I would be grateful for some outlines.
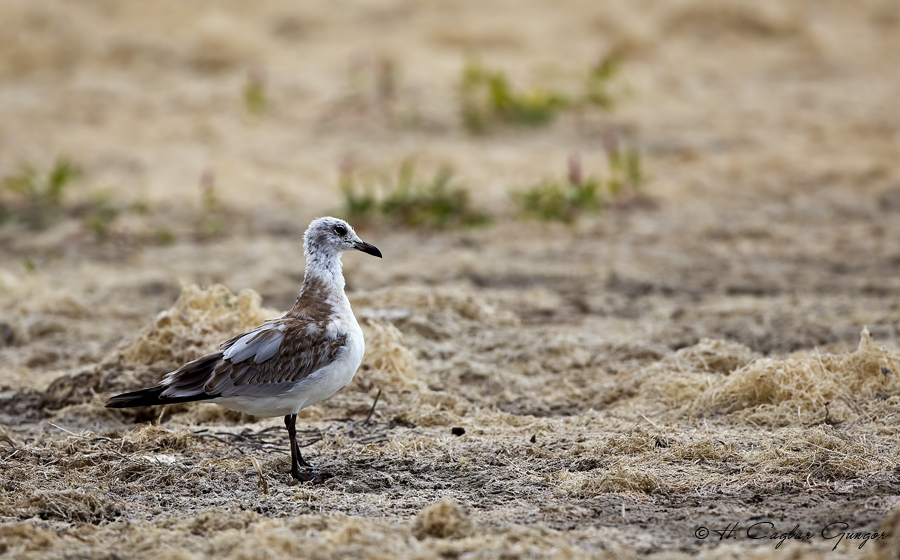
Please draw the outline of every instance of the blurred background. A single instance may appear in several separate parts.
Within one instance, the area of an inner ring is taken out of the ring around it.
[[[566,1],[550,9],[541,2],[480,3],[348,2],[325,7],[291,2],[159,2],[124,6],[116,2],[21,2],[3,1],[0,175],[13,180],[28,166],[46,173],[62,158],[81,171],[50,204],[61,205],[62,216],[25,216],[23,220],[58,222],[82,213],[95,233],[143,242],[183,242],[183,236],[298,232],[313,215],[347,212],[341,179],[346,173],[390,191],[404,162],[416,161],[416,181],[428,183],[445,167],[471,200],[471,206],[503,221],[522,213],[509,192],[567,175],[569,157],[580,157],[583,176],[608,176],[610,143],[641,152],[643,193],[667,203],[702,197],[756,197],[762,190],[795,193],[824,175],[862,173],[897,146],[891,101],[896,91],[893,30],[898,20],[892,3],[872,1],[850,8],[838,2],[602,2]],[[2,193],[7,222],[21,222],[28,206],[8,179]],[[186,224],[217,209],[226,225],[211,218],[193,229]],[[871,170],[867,186],[880,180],[885,171]]]
[[[350,292],[401,286],[444,287],[478,295],[538,326],[576,325],[611,344],[639,341],[672,351],[711,336],[733,339],[762,354],[853,344],[864,323],[880,338],[896,342],[900,310],[894,302],[900,254],[894,243],[900,198],[897,46],[900,18],[892,2],[665,2],[478,2],[348,1],[326,5],[273,0],[253,2],[2,1],[0,11],[0,275],[5,383],[43,386],[69,367],[93,363],[179,296],[181,282],[256,289],[268,308],[290,307],[302,279],[301,234],[311,218],[331,213],[348,219],[385,254],[385,261],[347,256],[345,264]]]
[[[0,518],[97,522],[140,517],[170,535],[155,497],[159,488],[191,497],[191,512],[227,502],[274,517],[325,511],[385,519],[408,557],[422,556],[408,529],[410,515],[448,493],[473,506],[480,540],[459,548],[583,546],[596,553],[616,541],[643,551],[690,547],[696,519],[731,522],[760,514],[760,503],[803,519],[832,519],[836,494],[842,514],[875,528],[889,509],[896,489],[900,262],[900,13],[896,0],[674,0],[290,1],[0,0],[0,442],[14,450],[18,481],[0,502]],[[344,256],[349,297],[367,332],[367,357],[353,385],[301,417],[313,427],[315,463],[339,469],[334,484],[302,495],[274,489],[288,480],[277,440],[265,451],[241,439],[203,438],[211,424],[226,438],[247,427],[277,439],[279,422],[225,414],[212,404],[169,408],[163,427],[134,435],[134,421],[152,419],[103,409],[105,395],[139,387],[293,304],[303,276],[302,232],[313,217],[331,214],[345,218],[386,257]],[[383,388],[371,433],[347,433],[334,416],[362,420]],[[169,441],[190,477],[139,455],[171,448]],[[352,519],[342,542],[383,533],[376,521]],[[119,471],[119,438],[129,437],[132,471]],[[272,502],[261,510],[256,481],[273,479]],[[195,529],[183,530],[198,555],[211,554]],[[666,518],[664,537],[633,529]],[[238,443],[264,460],[257,475]],[[37,495],[51,475],[62,490]],[[68,468],[75,448],[91,456]],[[397,493],[391,475],[417,491]],[[194,430],[174,439],[166,426]],[[450,435],[449,426],[466,427],[465,438]]]

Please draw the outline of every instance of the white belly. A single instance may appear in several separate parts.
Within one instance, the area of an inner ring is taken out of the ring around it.
[[[262,417],[282,416],[296,413],[300,410],[329,398],[352,380],[362,360],[365,348],[362,331],[354,319],[348,333],[348,351],[337,360],[296,383],[280,393],[269,395],[258,394],[242,396],[234,395],[225,399],[213,401],[230,409]]]

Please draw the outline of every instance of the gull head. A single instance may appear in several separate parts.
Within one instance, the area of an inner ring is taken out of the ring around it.
[[[361,240],[350,225],[346,221],[332,217],[321,217],[312,221],[304,234],[304,250],[307,255],[317,254],[339,256],[345,251],[353,249],[381,258],[383,254],[376,247]]]

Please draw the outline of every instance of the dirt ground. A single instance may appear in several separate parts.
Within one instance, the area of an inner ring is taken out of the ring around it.
[[[900,558],[900,245],[900,78],[900,12],[893,0],[762,2],[703,0],[422,2],[393,0],[298,3],[285,0],[165,2],[0,0],[0,177],[15,176],[26,163],[45,170],[60,155],[78,163],[83,176],[66,191],[62,215],[40,230],[10,218],[0,225],[0,556],[15,558],[520,558]],[[304,455],[332,477],[321,486],[292,484],[282,419],[251,418],[207,403],[115,411],[102,407],[108,395],[153,384],[166,372],[290,307],[303,278],[302,232],[312,217],[341,212],[340,170],[392,170],[412,156],[425,172],[452,165],[477,206],[496,214],[490,226],[435,231],[364,223],[358,232],[386,256],[344,255],[348,294],[366,334],[367,355],[354,381],[330,400],[302,412]],[[612,110],[569,113],[547,127],[472,135],[459,122],[458,82],[468,60],[506,70],[515,83],[571,90],[588,67],[612,53],[620,62],[621,95]],[[570,225],[518,220],[508,192],[564,171],[573,153],[590,173],[605,173],[604,147],[612,136],[641,147],[647,179],[640,204],[619,204]],[[100,201],[125,208],[101,231],[83,213]],[[249,82],[262,85],[266,108],[255,115],[242,98]]]

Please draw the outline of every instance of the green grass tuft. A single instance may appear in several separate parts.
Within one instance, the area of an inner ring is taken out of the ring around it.
[[[602,60],[590,70],[584,84],[584,90],[571,94],[544,88],[533,87],[523,90],[515,89],[504,71],[487,69],[476,62],[471,62],[464,67],[460,83],[460,113],[464,127],[471,133],[483,134],[498,126],[537,127],[550,124],[564,111],[591,108],[611,110],[617,98],[614,92],[614,80],[618,73],[618,62],[612,57]]]
[[[567,223],[572,223],[585,214],[598,213],[606,206],[637,197],[640,193],[644,180],[640,151],[635,148],[623,149],[618,142],[608,142],[606,147],[607,163],[610,172],[605,179],[592,176],[583,177],[580,161],[575,156],[570,159],[568,176],[564,179],[546,178],[531,187],[511,192],[511,197],[520,217],[538,219],[544,221],[561,221]]]
[[[568,223],[575,221],[581,214],[598,212],[602,207],[599,181],[593,177],[578,183],[573,183],[567,180],[545,179],[526,189],[513,192],[511,196],[518,209],[521,216],[539,219],[545,221],[562,221]]]
[[[414,162],[408,158],[400,166],[395,174],[381,174],[367,181],[349,172],[342,174],[340,186],[344,197],[344,213],[349,219],[361,222],[385,221],[408,227],[425,227],[437,229],[483,225],[491,220],[490,214],[472,209],[467,190],[455,184],[453,171],[447,167],[440,169],[429,179],[423,179],[417,175]]]
[[[80,168],[66,157],[58,157],[49,170],[42,171],[30,164],[22,165],[18,173],[5,177],[2,181],[2,189],[0,195],[4,195],[0,201],[0,221],[11,219],[24,223],[33,229],[43,229],[59,219],[63,212],[65,194],[70,185],[81,176]]]
[[[498,70],[489,70],[476,63],[469,63],[464,69],[460,87],[461,111],[464,126],[471,132],[481,134],[496,124],[506,124],[527,127],[534,127],[547,124],[556,118],[557,114],[568,104],[568,100],[560,94],[539,89],[519,91],[513,88],[506,74]]]
[[[226,218],[216,187],[216,176],[213,170],[207,168],[202,174],[200,180],[200,191],[202,211],[202,217],[200,221],[200,229],[203,236],[211,236],[220,233],[224,230],[226,223]]]
[[[113,222],[119,215],[121,210],[108,195],[95,195],[93,199],[87,206],[87,213],[85,217],[85,222],[90,230],[99,237],[104,239],[109,237],[111,232]]]
[[[260,115],[266,112],[270,106],[270,102],[266,90],[266,84],[265,75],[261,69],[253,69],[248,74],[242,90],[242,94],[245,110],[252,115]]]
[[[160,245],[167,246],[173,245],[177,240],[177,234],[169,228],[160,226],[153,233],[154,240]]]
[[[618,98],[613,89],[614,80],[619,73],[619,61],[613,57],[606,57],[594,66],[589,72],[586,82],[586,90],[580,101],[585,106],[592,106],[607,110],[611,110]]]

